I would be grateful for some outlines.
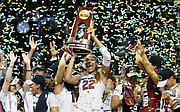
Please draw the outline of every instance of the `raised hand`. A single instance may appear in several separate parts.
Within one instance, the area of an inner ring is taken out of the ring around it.
[[[34,41],[34,37],[30,36],[29,39],[29,43],[31,47],[31,49],[36,49],[37,45],[37,40],[35,43]]]
[[[50,49],[52,57],[56,57],[56,56],[61,49],[56,50],[55,47],[55,42],[50,42]]]
[[[146,52],[145,51],[145,50],[140,41],[139,39],[137,42],[137,44],[135,48],[136,52],[141,55]]]
[[[93,28],[94,26],[94,22],[92,22],[90,26],[87,30],[87,33],[89,33],[92,39],[93,38],[95,37],[95,29]]]
[[[15,63],[16,59],[17,59],[17,55],[14,55],[14,52],[12,50],[9,55],[11,62],[11,63]]]
[[[29,56],[24,53],[22,53],[22,55],[23,59],[26,64],[30,64],[30,59],[27,57]]]
[[[70,57],[76,57],[76,55],[73,51],[73,49],[71,49],[70,51],[69,46],[65,46],[62,48],[60,49],[63,50],[63,51],[68,53],[72,56]]]
[[[4,54],[0,54],[0,70],[6,69],[7,61],[5,59]]]
[[[72,57],[68,52],[67,55],[64,56],[65,60],[67,61]],[[76,55],[75,56],[76,58]]]

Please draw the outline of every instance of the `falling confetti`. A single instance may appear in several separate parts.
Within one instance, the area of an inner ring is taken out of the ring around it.
[[[164,67],[170,67],[177,71],[179,66],[180,60],[180,15],[178,10],[180,7],[180,1],[176,0],[167,2],[163,2],[162,0],[157,0],[152,3],[147,0],[142,2],[142,0],[132,0],[132,3],[128,0],[114,0],[104,1],[88,0],[84,1],[74,0],[70,1],[64,0],[44,0],[40,1],[36,0],[22,1],[10,1],[6,2],[3,0],[0,6],[0,45],[1,49],[7,53],[14,49],[19,56],[21,50],[16,49],[21,48],[26,52],[30,51],[29,40],[28,36],[33,35],[35,39],[38,43],[37,49],[32,60],[32,65],[41,64],[48,66],[48,62],[46,61],[50,58],[49,47],[49,41],[56,41],[57,48],[61,48],[67,41],[71,31],[74,19],[77,14],[78,7],[83,6],[89,6],[93,7],[93,17],[96,30],[96,34],[99,39],[108,49],[111,53],[112,59],[112,64],[114,68],[118,68],[115,70],[115,74],[119,75],[120,73],[119,66],[123,64],[135,64],[135,54],[133,51],[133,49],[136,44],[137,39],[141,39],[143,44],[145,45],[148,50],[147,55],[149,56],[154,54],[159,55],[163,58],[164,62]],[[102,57],[98,50],[97,46],[93,43],[93,53],[97,54],[99,59],[102,59]],[[21,64],[22,58],[17,62]]]

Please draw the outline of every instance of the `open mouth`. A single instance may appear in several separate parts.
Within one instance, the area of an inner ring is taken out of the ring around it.
[[[87,69],[92,69],[93,67],[93,65],[91,64],[87,64]]]

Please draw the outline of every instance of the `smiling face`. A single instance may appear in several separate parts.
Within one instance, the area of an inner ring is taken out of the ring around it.
[[[40,85],[35,83],[34,83],[30,85],[31,88],[30,89],[32,94],[34,95],[38,93],[38,89],[40,89]]]
[[[96,69],[97,65],[98,65],[96,56],[92,54],[90,54],[86,56],[84,61],[85,63],[86,69],[88,73],[94,73],[92,72],[96,71]]]

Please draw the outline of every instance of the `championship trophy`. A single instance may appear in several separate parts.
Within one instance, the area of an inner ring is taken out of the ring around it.
[[[90,39],[90,35],[91,34],[87,33],[87,29],[89,28],[93,21],[92,22],[93,18],[92,12],[93,8],[91,7],[80,7],[78,10],[78,14],[75,19],[73,24],[70,36],[66,44],[67,44],[68,47],[73,49],[74,53],[84,55],[88,54],[92,52],[92,40]]]

